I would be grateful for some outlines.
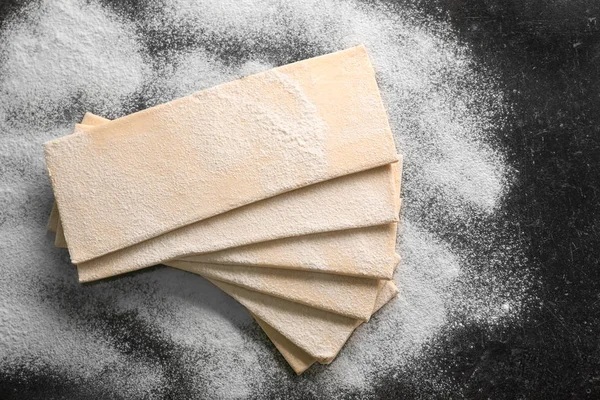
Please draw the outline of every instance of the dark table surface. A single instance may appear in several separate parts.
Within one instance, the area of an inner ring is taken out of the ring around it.
[[[485,64],[497,66],[516,106],[512,123],[501,139],[510,151],[511,160],[520,172],[518,183],[508,198],[508,205],[531,242],[528,267],[540,275],[538,294],[542,304],[527,322],[517,329],[489,334],[473,349],[462,348],[459,354],[463,366],[449,370],[467,389],[467,396],[482,398],[600,398],[600,351],[598,334],[600,330],[599,208],[600,156],[600,35],[598,23],[600,3],[592,1],[555,2],[531,1],[448,1],[443,5],[464,41],[469,42]],[[467,329],[460,335],[449,339],[449,344],[475,341],[480,334],[477,330]],[[453,358],[453,354],[435,354],[434,357]]]
[[[504,206],[528,241],[526,267],[536,278],[535,294],[540,301],[540,306],[528,311],[529,317],[517,325],[483,330],[476,325],[463,327],[443,339],[443,345],[426,350],[426,357],[436,360],[439,371],[456,384],[456,397],[479,398],[532,398],[537,399],[600,398],[600,17],[600,2],[592,0],[554,1],[530,0],[433,0],[409,2],[435,18],[449,21],[457,31],[459,39],[470,47],[478,62],[495,70],[510,101],[514,106],[512,116],[497,138],[504,146],[508,161],[519,173]],[[12,374],[0,372],[0,397],[22,393],[16,398],[70,398],[68,391],[50,377],[41,375],[22,380]],[[439,397],[439,393],[393,372],[377,381],[376,393],[381,398]],[[21,9],[23,1],[1,0],[0,5],[0,21]],[[134,15],[139,4],[135,1],[107,2]],[[292,392],[287,393],[296,398],[319,397],[316,393]]]

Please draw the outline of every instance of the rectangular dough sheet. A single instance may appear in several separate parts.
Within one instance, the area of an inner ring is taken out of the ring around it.
[[[275,346],[295,372],[299,375],[306,371],[316,360],[281,334],[255,315],[251,314]],[[380,289],[373,310],[373,314],[380,310],[386,304],[394,298],[398,294],[398,290],[393,281],[382,281],[384,283]]]
[[[290,64],[218,86],[45,143],[46,163],[58,206],[72,261],[78,264],[133,245],[185,226],[270,197],[330,179],[370,169],[397,161],[393,140],[372,67],[364,47],[358,47]]]
[[[339,229],[344,230],[361,226],[370,226],[397,220],[400,206],[400,192],[401,162],[335,179],[258,202],[177,230],[139,244],[78,265],[79,278],[82,283],[121,274],[157,264],[173,258],[281,238]],[[285,254],[313,255],[314,264],[306,266],[306,269],[324,269],[334,273],[336,268],[342,274],[389,279],[398,260],[395,250],[395,224],[391,232],[389,225],[385,232],[378,230],[368,230],[362,233],[348,231],[348,237],[351,241],[348,246],[339,246],[340,235],[315,237],[303,236],[300,243],[289,249],[292,240],[277,247]],[[87,124],[102,123],[108,120],[87,113],[82,122]],[[291,268],[305,268],[299,258],[293,257],[295,261],[290,263]],[[235,248],[229,254],[235,256]],[[259,225],[263,229],[254,229]],[[259,251],[258,256],[266,252]],[[276,259],[278,254],[272,253]]]

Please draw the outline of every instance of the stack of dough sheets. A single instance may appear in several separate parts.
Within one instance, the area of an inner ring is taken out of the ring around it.
[[[68,249],[72,262],[76,263],[80,282],[90,282],[161,264],[203,276],[245,306],[295,372],[300,374],[316,362],[327,364],[335,358],[354,330],[398,293],[391,277],[400,259],[395,250],[400,199],[401,161],[395,148],[373,71],[364,46],[357,47],[295,63],[214,87],[113,121],[88,113],[71,135],[45,143],[46,162],[56,200],[47,227],[55,233],[55,246]]]

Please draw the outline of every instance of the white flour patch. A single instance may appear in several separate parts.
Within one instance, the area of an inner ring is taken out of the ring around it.
[[[502,202],[510,187],[512,173],[494,142],[494,134],[503,127],[504,97],[492,74],[476,64],[468,49],[458,44],[448,25],[432,21],[408,9],[393,10],[354,2],[312,1],[285,4],[275,1],[225,1],[153,0],[134,24],[95,2],[57,0],[26,8],[0,32],[0,130],[6,134],[0,140],[0,227],[1,253],[6,255],[0,285],[4,300],[0,309],[0,367],[18,365],[20,355],[32,356],[28,366],[59,365],[77,380],[96,381],[105,369],[135,369],[124,378],[106,381],[134,396],[182,389],[190,397],[238,398],[288,385],[338,397],[353,391],[368,396],[379,378],[400,367],[417,386],[426,372],[436,369],[435,360],[423,360],[420,349],[467,323],[485,328],[508,324],[521,319],[532,282],[525,271],[515,272],[523,261],[523,245],[503,223]],[[397,144],[405,158],[403,186],[403,232],[399,237],[399,251],[403,258],[395,277],[402,294],[368,323],[360,327],[332,365],[312,368],[303,379],[295,379],[239,305],[201,279],[178,271],[154,270],[93,285],[79,285],[63,251],[54,249],[43,233],[52,198],[44,170],[41,142],[69,132],[71,126],[54,124],[47,130],[48,120],[74,123],[87,109],[111,118],[130,112],[136,96],[155,104],[277,65],[281,62],[342,49],[364,42],[372,58]],[[167,49],[157,56],[146,51],[148,42],[165,39]],[[442,393],[452,384],[440,377],[433,385]],[[131,329],[130,336],[145,334],[142,346],[118,329]],[[113,321],[105,315],[126,315],[136,323]],[[185,45],[168,47],[174,37]]]
[[[39,124],[46,118],[56,119],[55,113],[61,113],[75,101],[100,112],[108,113],[121,108],[127,97],[140,89],[149,71],[132,27],[126,24],[113,14],[92,2],[78,1],[49,1],[33,2],[22,11],[23,18],[9,22],[0,37],[0,55],[4,61],[0,67],[0,115],[13,116],[18,120],[37,120]]]

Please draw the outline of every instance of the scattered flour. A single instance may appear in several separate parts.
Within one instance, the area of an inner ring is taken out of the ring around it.
[[[66,1],[42,1],[40,5],[34,1],[23,10],[21,19],[9,22],[2,33],[0,55],[4,61],[0,68],[0,100],[4,117],[12,117],[18,120],[35,121],[56,120],[56,114],[68,113],[74,102],[80,107],[89,107],[105,113],[121,109],[129,96],[140,90],[149,71],[134,30],[115,15],[90,2]]]
[[[4,264],[0,284],[0,370],[13,368],[24,356],[31,371],[47,365],[73,378],[73,385],[97,381],[129,398],[171,391],[220,398],[241,398],[263,391],[281,393],[284,386],[328,393],[334,398],[353,391],[368,396],[376,379],[401,367],[418,386],[422,371],[436,368],[434,360],[421,360],[420,349],[443,333],[468,323],[486,327],[508,324],[522,317],[532,283],[526,271],[518,268],[523,262],[523,244],[503,223],[502,202],[509,189],[512,173],[493,140],[506,114],[503,95],[492,74],[475,64],[468,49],[458,44],[447,24],[434,22],[410,8],[396,9],[350,1],[305,1],[301,2],[154,0],[145,4],[134,22],[118,9],[92,1],[49,0],[27,7],[0,32],[0,198],[0,250]],[[41,142],[66,134],[87,109],[111,118],[170,99],[287,62],[349,47],[364,42],[372,57],[398,146],[405,156],[403,187],[403,228],[398,243],[403,259],[395,278],[402,294],[369,322],[359,328],[334,364],[312,368],[302,380],[295,379],[240,306],[203,280],[178,271],[159,269],[92,285],[79,285],[63,251],[54,249],[44,231],[52,196],[44,170]],[[452,386],[442,379],[435,383],[440,392]],[[126,322],[112,320],[112,315],[123,316]]]

